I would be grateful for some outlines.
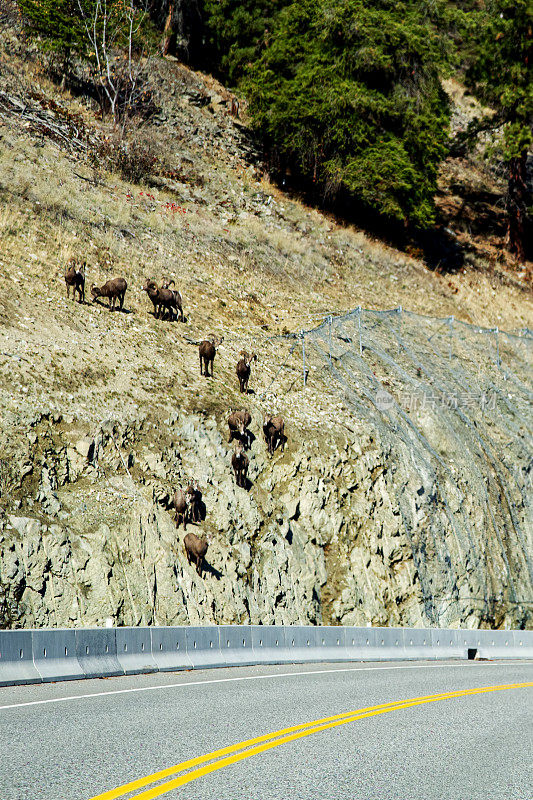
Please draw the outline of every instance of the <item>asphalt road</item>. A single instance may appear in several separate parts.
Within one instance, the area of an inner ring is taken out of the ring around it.
[[[405,662],[381,664],[326,664],[244,668],[139,676],[0,689],[0,800],[89,800],[129,782],[231,745],[305,723],[387,703],[426,696],[427,702],[364,712],[368,716],[322,722],[320,731],[302,737],[303,728],[249,745],[246,757],[236,761],[244,748],[187,766],[155,782],[153,778],[131,792],[121,789],[104,797],[151,799],[157,797],[186,800],[533,800],[533,686],[470,694],[435,700],[433,695],[533,681],[533,662]],[[183,776],[188,782],[175,789],[167,784]],[[215,771],[204,770],[217,763]]]

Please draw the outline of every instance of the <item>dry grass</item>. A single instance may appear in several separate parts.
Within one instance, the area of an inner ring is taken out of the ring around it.
[[[419,262],[286,196],[266,181],[254,181],[244,157],[225,157],[218,137],[216,147],[182,151],[193,139],[174,132],[190,124],[208,132],[216,122],[228,136],[228,120],[197,108],[166,107],[173,128],[154,131],[160,147],[166,142],[165,160],[178,165],[194,163],[194,171],[208,177],[203,184],[169,181],[154,188],[133,185],[108,172],[95,184],[90,166],[46,139],[40,141],[15,120],[0,127],[0,266],[0,313],[3,325],[1,350],[14,354],[6,374],[6,387],[18,381],[27,387],[28,403],[67,403],[86,415],[151,408],[157,417],[167,407],[218,408],[242,402],[235,388],[234,366],[242,347],[260,352],[260,365],[253,380],[258,392],[270,392],[261,400],[273,411],[289,401],[293,416],[301,405],[299,356],[294,354],[273,387],[269,388],[288,352],[287,345],[267,342],[267,336],[314,326],[322,313],[345,311],[359,305],[372,308],[404,307],[427,315],[455,317],[485,325],[511,329],[533,325],[532,299],[519,288],[499,281],[493,274],[470,269],[451,278],[432,273]],[[103,306],[66,302],[63,269],[71,256],[88,259],[87,287],[121,273],[128,279],[127,314],[110,314]],[[153,320],[150,303],[141,288],[146,277],[174,279],[183,296],[187,321],[185,325]],[[199,339],[212,332],[226,335],[215,364],[216,388],[199,379],[196,350],[183,338]],[[165,62],[160,69],[170,82],[184,69]],[[91,122],[89,112],[67,95],[60,99]],[[321,402],[307,393],[308,402],[320,412]],[[43,81],[40,90],[54,93],[54,87]]]

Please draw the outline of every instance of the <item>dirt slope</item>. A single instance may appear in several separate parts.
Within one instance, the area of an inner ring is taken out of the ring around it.
[[[533,326],[531,295],[519,280],[468,264],[460,274],[445,276],[428,270],[424,264],[287,197],[261,178],[257,155],[243,123],[228,116],[226,90],[209,77],[193,73],[172,60],[160,60],[153,78],[162,110],[134,136],[154,142],[165,169],[146,184],[134,185],[95,165],[90,153],[109,131],[88,106],[67,94],[61,96],[7,29],[0,61],[3,87],[0,93],[0,422],[1,502],[4,512],[40,521],[34,545],[51,535],[60,554],[65,528],[84,538],[105,518],[106,530],[123,529],[136,495],[148,519],[163,514],[166,521],[155,526],[157,537],[171,538],[165,495],[173,484],[195,473],[194,435],[186,447],[169,422],[178,412],[181,425],[218,426],[212,434],[219,472],[227,456],[220,448],[226,410],[242,405],[234,369],[241,349],[255,350],[260,357],[252,379],[254,393],[247,400],[257,427],[264,413],[284,412],[292,432],[289,447],[281,458],[278,479],[285,480],[312,462],[320,472],[316,451],[327,447],[332,471],[346,444],[339,432],[344,424],[365,438],[349,410],[318,387],[302,390],[300,351],[289,354],[291,342],[270,337],[312,326],[325,315],[355,308],[403,308],[437,317],[447,316],[508,330]],[[317,516],[314,532],[304,536],[298,570],[313,562],[298,613],[283,619],[345,619],[356,602],[335,617],[331,610],[342,588],[327,587],[327,541],[316,543]],[[87,289],[119,274],[129,281],[124,312],[111,314],[102,304],[78,304],[66,299],[63,272],[69,257],[87,260]],[[25,572],[19,555],[12,582],[18,599],[39,611],[19,615],[23,623],[55,624],[49,615],[54,593],[44,556]],[[407,570],[400,593],[388,592],[389,572],[379,575],[379,590],[361,619],[398,620],[397,602],[405,602],[405,620],[424,620],[416,572],[401,549]],[[142,286],[146,277],[173,279],[183,296],[186,323],[156,320]],[[56,614],[55,622],[101,621],[107,614],[134,623],[152,616],[123,614],[125,584],[113,588],[115,603],[98,611],[99,580],[93,575],[96,603],[84,618],[89,588],[77,592],[78,612]],[[215,379],[200,378],[196,342],[211,332],[225,337],[215,362]],[[261,513],[250,510],[248,500],[238,500],[250,518],[239,528],[231,514],[217,530],[242,530],[235,541],[242,550],[262,530]],[[254,590],[249,565],[246,604],[240,596],[233,611],[215,611],[210,599],[197,613],[200,619],[247,619]],[[258,442],[254,451],[266,494],[274,491],[280,522],[285,520],[283,492],[277,492]],[[3,539],[9,553],[18,553],[14,530],[24,538],[28,523],[6,523]],[[269,610],[277,603],[276,581],[285,581],[287,562],[282,558],[272,568]],[[131,480],[111,438],[103,433],[107,419],[124,447],[123,458],[131,457]],[[284,585],[282,604],[289,608],[299,591]],[[28,574],[43,574],[43,590],[28,586]],[[214,504],[227,492],[212,476]],[[189,454],[185,460],[167,454],[183,445]],[[359,480],[376,469],[377,455],[362,471]],[[97,439],[102,446],[100,466],[93,452]],[[224,548],[219,542],[218,571],[224,566]],[[94,524],[77,512],[85,503]],[[209,449],[198,456],[206,473]],[[51,560],[60,575],[63,555]],[[189,584],[203,593],[203,585],[189,576]],[[132,552],[125,539],[116,552]],[[159,453],[167,453],[164,467],[158,468]],[[56,508],[53,494],[66,493]],[[105,550],[107,533],[98,533]]]

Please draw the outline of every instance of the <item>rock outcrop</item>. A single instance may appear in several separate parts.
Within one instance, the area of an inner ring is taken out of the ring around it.
[[[153,424],[148,418],[105,420],[96,431],[85,430],[81,421],[50,414],[30,421],[25,443],[13,451],[9,469],[14,481],[9,485],[7,462],[3,462],[4,512],[0,524],[0,578],[10,613],[9,624],[20,626],[60,626],[101,625],[110,617],[116,625],[239,623],[409,624],[478,625],[488,622],[526,624],[525,610],[505,604],[505,575],[493,570],[492,593],[502,597],[502,613],[486,601],[486,586],[480,585],[472,551],[443,564],[437,544],[432,553],[417,528],[431,499],[424,496],[423,481],[410,489],[413,500],[410,524],[421,542],[417,553],[407,535],[390,468],[390,456],[369,431],[355,437],[337,432],[328,442],[290,437],[286,450],[269,459],[257,419],[252,427],[257,437],[250,450],[250,492],[235,486],[223,420],[177,412],[166,420],[156,450],[153,444]],[[187,563],[182,543],[184,531],[175,529],[171,499],[174,487],[187,484],[191,477],[199,481],[206,509],[205,521],[193,527],[213,534],[203,579]],[[434,583],[431,595],[421,583],[420,559],[425,560],[424,575]],[[453,525],[443,525],[445,539],[453,541]],[[450,597],[439,596],[444,584],[453,587]],[[474,525],[479,510],[473,502],[470,511]],[[528,580],[516,570],[516,586]],[[498,561],[494,551],[486,560]]]

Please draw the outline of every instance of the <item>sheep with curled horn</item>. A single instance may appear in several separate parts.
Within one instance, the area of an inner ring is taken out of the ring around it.
[[[183,302],[181,294],[178,289],[170,289],[171,284],[175,286],[175,280],[162,279],[162,289],[171,291],[174,296],[176,302],[175,303],[177,310],[179,313],[179,321],[184,322],[185,320],[183,308]]]
[[[169,319],[178,318],[183,319],[182,299],[180,293],[171,289],[166,284],[160,288],[153,279],[147,279],[143,287],[151,301],[154,307],[154,315],[156,319],[163,318],[165,311]]]

